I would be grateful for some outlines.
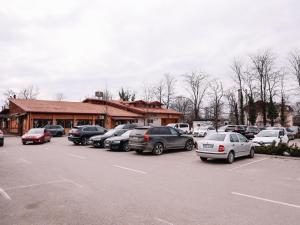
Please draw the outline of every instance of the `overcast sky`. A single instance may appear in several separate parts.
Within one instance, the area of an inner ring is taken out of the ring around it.
[[[16,90],[29,85],[34,85],[40,88],[39,98],[46,99],[53,99],[56,92],[63,92],[68,100],[79,100],[88,95],[92,95],[95,90],[107,88],[113,91],[117,97],[116,91],[122,86],[131,88],[142,94],[142,82],[153,83],[158,81],[163,74],[168,73],[178,76],[178,92],[185,92],[181,81],[181,74],[200,69],[223,80],[227,85],[231,85],[230,78],[230,64],[234,57],[246,56],[263,49],[272,48],[283,63],[286,59],[287,55],[292,49],[300,47],[300,0],[294,0],[186,0],[182,1],[162,0],[112,0],[108,1],[54,0],[19,0],[0,0],[0,94],[9,88]]]

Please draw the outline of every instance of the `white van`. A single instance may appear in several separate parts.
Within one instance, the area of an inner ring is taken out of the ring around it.
[[[188,123],[170,123],[172,124],[168,124],[167,126],[172,127],[179,130],[183,131],[185,134],[189,134],[190,132],[190,127]]]

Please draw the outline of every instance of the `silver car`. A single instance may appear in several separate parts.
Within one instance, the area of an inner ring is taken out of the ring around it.
[[[197,148],[196,152],[202,161],[206,161],[209,158],[222,159],[226,159],[228,163],[233,163],[234,159],[238,157],[244,156],[248,156],[252,158],[254,157],[254,149],[251,142],[249,142],[247,138],[242,135],[238,133],[230,132],[219,132],[217,133],[213,133],[209,135],[203,140],[197,142]]]

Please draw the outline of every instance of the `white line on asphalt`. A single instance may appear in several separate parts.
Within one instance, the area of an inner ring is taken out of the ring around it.
[[[170,225],[174,225],[174,224],[168,221],[164,220],[160,218],[153,218],[156,220],[162,223]]]
[[[117,165],[112,165],[115,167],[127,170],[138,173],[145,174],[147,173],[145,171],[137,170],[125,167]]]
[[[80,188],[84,187],[83,186],[72,180],[65,178],[61,176],[60,176],[62,180],[66,181],[67,182],[71,183],[76,186]]]
[[[56,183],[62,183],[67,181],[61,179],[59,180],[55,180],[44,183],[40,183],[27,185],[16,186],[7,188],[5,188],[6,191],[9,190],[23,189],[32,187],[44,185]]]
[[[31,162],[25,159],[21,158],[19,160],[26,164],[31,164]]]
[[[11,198],[4,190],[0,188],[0,195],[4,197],[5,199],[10,200],[11,200]]]
[[[259,160],[258,160],[243,164],[239,166],[229,169],[230,170],[238,169],[249,165],[263,161],[269,158],[264,158]]]
[[[79,155],[71,154],[67,154],[70,156],[84,160],[85,159],[87,158]]]
[[[300,205],[293,204],[277,201],[268,199],[255,196],[251,195],[244,194],[236,192],[231,192],[232,194],[241,196],[250,198],[263,201],[272,203],[277,204],[278,204],[282,205],[296,208],[300,208]]]

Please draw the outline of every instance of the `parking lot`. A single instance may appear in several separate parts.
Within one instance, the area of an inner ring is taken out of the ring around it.
[[[53,138],[51,142],[43,145],[29,145],[23,146],[19,137],[8,137],[4,147],[0,149],[0,225],[33,225],[88,224],[168,225],[212,224],[219,225],[245,224],[266,225],[299,224],[300,218],[300,159],[279,158],[263,155],[256,155],[253,159],[245,158],[236,160],[233,164],[227,164],[222,161],[209,161],[204,163],[196,156],[195,151],[174,151],[158,156],[147,154],[140,155],[133,152],[115,152],[83,146],[75,146],[64,137],[60,138]]]

